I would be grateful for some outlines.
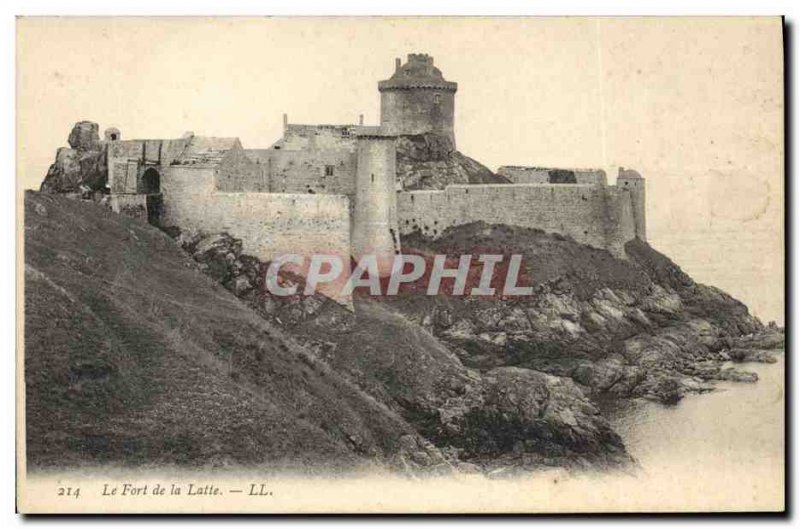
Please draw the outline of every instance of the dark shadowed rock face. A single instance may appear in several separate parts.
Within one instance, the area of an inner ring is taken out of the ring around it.
[[[55,162],[51,165],[40,188],[41,192],[54,193],[84,193],[103,189],[107,181],[107,161],[105,144],[100,142],[98,132],[98,124],[86,121],[82,121],[75,124],[68,138],[69,148],[58,148]]]
[[[478,162],[462,154],[454,148],[452,141],[446,136],[429,133],[425,134],[400,136],[397,142],[397,176],[406,190],[442,189],[451,184],[475,184],[510,183],[506,178],[496,174]]]

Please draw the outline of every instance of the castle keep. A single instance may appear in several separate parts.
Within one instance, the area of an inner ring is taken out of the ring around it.
[[[505,166],[493,173],[480,166],[496,182],[479,184],[436,180],[436,163],[416,172],[438,184],[424,188],[408,188],[397,172],[400,144],[410,141],[455,152],[454,115],[457,84],[446,80],[429,55],[410,54],[404,64],[397,58],[392,77],[377,84],[381,96],[380,125],[311,125],[290,124],[284,115],[284,135],[268,148],[245,149],[237,138],[202,137],[189,132],[177,139],[125,140],[118,129],[108,129],[100,141],[96,123],[79,122],[69,139],[70,147],[60,149],[42,188],[50,191],[59,177],[66,187],[84,178],[81,185],[108,195],[112,210],[142,217],[159,226],[211,232],[227,232],[243,241],[244,251],[266,261],[287,253],[300,254],[325,253],[348,257],[374,253],[384,260],[401,251],[403,235],[418,231],[435,239],[448,227],[478,221],[534,228],[570,237],[578,242],[606,250],[622,258],[626,241],[646,238],[644,179],[634,171],[620,169],[615,185],[608,185],[605,172],[598,170]]]
[[[378,87],[381,97],[380,119],[381,125],[389,135],[410,135],[430,132],[449,138],[455,146],[454,125],[454,101],[458,83],[446,81],[439,69],[434,66],[432,57],[422,54],[409,54],[407,64],[401,64],[400,58],[396,59],[394,74],[387,80],[379,82]]]

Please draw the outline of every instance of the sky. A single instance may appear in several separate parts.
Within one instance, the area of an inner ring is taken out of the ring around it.
[[[17,178],[20,189],[36,189],[75,121],[88,120],[120,128],[123,138],[173,138],[189,130],[201,135],[238,136],[246,147],[267,147],[281,135],[283,112],[292,123],[357,123],[361,113],[367,125],[379,123],[378,81],[392,75],[395,58],[418,52],[431,54],[447,80],[457,81],[455,130],[458,149],[495,170],[500,164],[604,168],[613,182],[618,166],[636,169],[647,179],[648,242],[674,260],[699,282],[715,285],[744,301],[761,320],[784,321],[783,67],[781,22],[779,18],[304,18],[97,18],[20,18],[17,25]]]

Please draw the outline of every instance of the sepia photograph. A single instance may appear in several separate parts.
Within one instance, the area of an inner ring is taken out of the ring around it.
[[[22,513],[429,514],[776,513],[786,511],[785,126],[783,17],[265,17],[21,16],[16,19],[17,510]]]

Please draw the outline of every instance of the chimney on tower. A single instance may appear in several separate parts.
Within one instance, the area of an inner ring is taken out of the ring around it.
[[[283,113],[283,128],[284,132],[287,130],[288,126],[288,115],[287,113]]]
[[[359,116],[359,125],[362,126],[364,125],[364,116],[365,115],[361,114]]]
[[[401,64],[401,60],[400,58],[396,58],[395,61],[395,70],[398,71],[400,70]]]

